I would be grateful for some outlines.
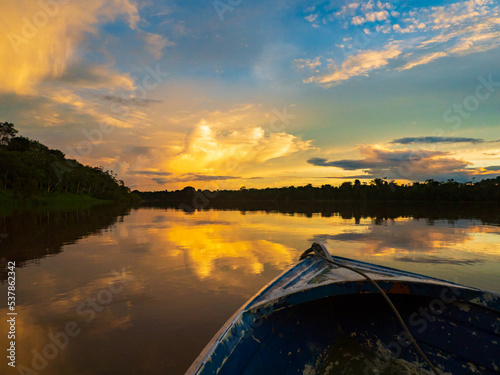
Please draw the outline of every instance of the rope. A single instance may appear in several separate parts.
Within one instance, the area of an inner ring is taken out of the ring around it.
[[[331,258],[330,254],[324,252],[323,248],[320,244],[314,243],[313,244],[310,249],[306,250],[302,255],[300,259],[306,258],[312,251],[326,261],[339,267],[342,267],[352,271],[360,275],[366,279],[376,287],[376,288],[382,295],[391,308],[399,322],[410,338],[414,347],[416,350],[436,375],[440,375],[440,373],[432,363],[427,357],[418,344],[403,320],[397,309],[389,298],[384,290],[372,279],[365,273],[359,270],[344,264],[336,262]]]

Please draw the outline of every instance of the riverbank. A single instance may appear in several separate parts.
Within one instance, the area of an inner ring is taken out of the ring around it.
[[[5,215],[17,209],[35,209],[40,208],[45,210],[64,211],[70,211],[90,208],[99,205],[115,203],[113,201],[109,200],[98,199],[84,194],[64,193],[56,193],[40,194],[32,197],[25,200],[21,199],[15,199],[12,191],[0,191],[0,214]]]

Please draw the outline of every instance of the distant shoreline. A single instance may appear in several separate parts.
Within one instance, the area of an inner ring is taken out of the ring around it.
[[[461,183],[451,180],[444,182],[429,180],[423,183],[419,182],[401,185],[393,181],[389,182],[382,179],[375,179],[368,184],[355,180],[354,183],[347,181],[338,186],[324,185],[315,187],[310,184],[303,186],[293,186],[259,189],[242,187],[238,190],[202,190],[187,186],[181,190],[169,191],[133,191],[145,201],[192,201],[194,206],[204,207],[210,202],[285,201],[293,202],[300,201],[308,202],[331,201],[353,201],[368,202],[372,201],[417,202],[500,202],[500,176],[493,179],[485,179],[478,182]]]
[[[500,206],[500,202],[494,200],[482,201],[461,201],[439,200],[373,200],[351,199],[328,199],[306,200],[267,199],[269,200],[259,199],[221,199],[215,198],[202,205],[194,204],[192,199],[158,199],[142,200],[141,206],[169,205],[169,207],[178,206],[181,208],[185,206],[198,206],[194,208],[216,208],[220,206],[236,207],[240,205],[258,206],[267,205],[288,205],[292,206],[309,205],[346,205],[381,205],[385,204],[392,205],[399,204],[407,206],[416,205],[430,205],[434,204],[438,205],[473,206],[471,205],[480,206],[488,205],[491,206]]]

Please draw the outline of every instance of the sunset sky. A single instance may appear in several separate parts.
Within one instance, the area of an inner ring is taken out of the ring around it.
[[[237,189],[245,187],[338,184],[345,180],[383,178],[404,182],[430,179],[468,181],[500,176],[500,4],[492,0],[448,1],[376,1],[224,0],[184,1],[120,0],[22,0],[2,3],[0,50],[0,120],[14,123],[22,135],[33,138],[83,163],[114,170],[132,189],[147,190],[178,189],[188,185],[203,189]]]

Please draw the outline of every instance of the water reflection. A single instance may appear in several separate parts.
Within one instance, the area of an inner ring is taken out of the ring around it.
[[[29,262],[39,263],[39,258],[60,253],[64,245],[73,243],[86,236],[97,233],[108,228],[130,213],[130,208],[119,205],[102,205],[91,209],[69,212],[22,210],[8,216],[0,216],[0,232],[3,236],[0,240],[0,280],[6,280],[6,260],[15,261],[18,268]]]
[[[63,215],[26,213],[4,218],[0,232],[10,234],[0,242],[2,261],[14,260],[18,262],[16,291],[18,307],[17,362],[32,368],[33,350],[41,354],[46,344],[50,342],[49,333],[62,332],[68,322],[75,322],[82,331],[39,373],[48,374],[115,374],[182,374],[211,337],[242,303],[283,270],[296,262],[301,252],[309,247],[312,241],[323,241],[335,254],[394,267],[495,290],[500,284],[500,242],[497,212],[481,208],[478,215],[454,210],[448,218],[442,213],[428,211],[428,217],[413,216],[399,206],[393,213],[387,206],[377,214],[354,207],[331,212],[307,213],[219,210],[184,212],[180,210],[151,207],[131,210],[112,208]],[[128,282],[107,301],[108,288],[120,289],[120,278],[122,274]],[[0,301],[0,315],[6,315],[6,297]],[[94,311],[96,317],[87,323],[89,309]],[[6,335],[1,334],[1,346],[7,345]],[[26,225],[30,225],[31,239],[26,234]],[[5,297],[6,283],[0,287]],[[8,368],[6,374],[18,373]]]
[[[491,239],[492,244],[491,248],[481,250],[494,254],[499,254],[498,247],[494,242],[500,228],[493,226],[486,226],[475,220],[464,220],[454,221],[452,225],[445,222],[433,222],[432,226],[424,219],[400,219],[396,221],[392,220],[382,225],[374,225],[370,222],[365,220],[358,225],[355,231],[351,230],[338,234],[318,234],[310,238],[311,241],[319,241],[333,244],[337,246],[342,243],[357,243],[355,256],[401,254],[405,253],[426,254],[435,254],[446,249],[461,250],[464,244],[476,241],[479,234],[483,234],[481,241]],[[449,257],[450,264],[454,259]]]
[[[363,218],[372,218],[375,224],[381,224],[390,219],[410,217],[418,219],[426,219],[430,226],[437,220],[445,220],[452,225],[456,220],[465,219],[478,219],[484,224],[500,225],[500,206],[496,203],[450,202],[381,202],[359,201],[296,201],[292,202],[284,201],[222,201],[212,200],[206,210],[239,210],[244,214],[248,212],[258,212],[279,213],[311,217],[318,214],[324,217],[340,216],[344,219],[354,219],[357,224]],[[194,212],[193,203],[188,201],[181,204],[177,203],[145,202],[146,206],[161,208],[171,208],[176,209],[180,207],[186,212]]]
[[[263,272],[265,265],[281,270],[293,262],[295,250],[289,247],[262,239],[243,239],[247,236],[228,222],[211,224],[205,221],[192,223],[174,224],[168,231],[168,240],[175,244],[178,250],[171,252],[172,256],[185,256],[186,267],[192,270],[201,279],[208,277],[218,277],[226,270],[238,270],[243,274],[259,274]]]

